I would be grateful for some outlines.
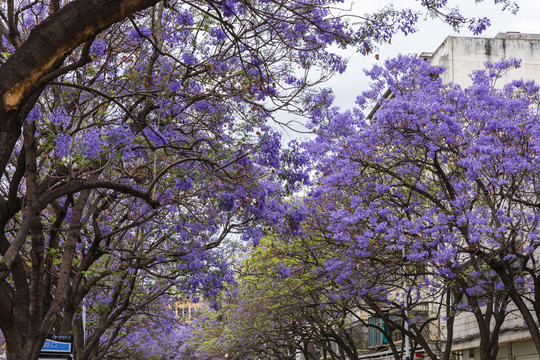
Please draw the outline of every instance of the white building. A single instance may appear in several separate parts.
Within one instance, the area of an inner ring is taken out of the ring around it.
[[[428,57],[431,63],[445,68],[446,70],[442,76],[443,82],[451,82],[466,87],[472,83],[468,75],[473,71],[481,69],[486,61],[495,62],[503,58],[516,58],[522,60],[521,68],[510,71],[501,78],[498,85],[501,85],[515,79],[540,79],[540,34],[524,34],[512,32],[500,33],[493,38],[448,36],[444,41],[433,53],[424,53],[420,56]]]

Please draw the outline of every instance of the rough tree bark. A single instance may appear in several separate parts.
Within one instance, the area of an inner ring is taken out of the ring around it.
[[[29,37],[21,46],[0,68],[0,125],[0,174],[4,171],[14,145],[20,135],[22,121],[24,120],[24,105],[31,96],[45,85],[47,81],[53,81],[55,73],[61,74],[62,70],[58,68],[65,58],[69,54],[76,48],[112,25],[122,20],[136,12],[156,4],[160,0],[75,0],[53,14],[33,29]]]

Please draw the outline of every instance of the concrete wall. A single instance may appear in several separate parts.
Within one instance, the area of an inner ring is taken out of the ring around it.
[[[454,339],[452,349],[455,351],[460,351],[479,347],[479,336],[478,329],[474,315],[468,312],[463,312],[458,315],[455,320],[454,331]],[[499,345],[514,342],[523,342],[531,339],[530,335],[523,322],[523,318],[516,312],[515,306],[511,305],[509,311],[515,310],[514,311],[508,314],[501,329],[501,332],[499,338]],[[464,359],[468,359],[466,355]]]
[[[468,75],[474,70],[482,69],[486,61],[494,62],[504,58],[517,58],[522,60],[521,68],[510,71],[496,84],[500,86],[514,79],[533,79],[540,80],[540,34],[500,33],[494,38],[464,37],[449,36],[432,55],[430,60],[432,64],[442,66],[447,69],[442,77],[444,82],[451,82],[465,86],[471,85],[471,81]]]

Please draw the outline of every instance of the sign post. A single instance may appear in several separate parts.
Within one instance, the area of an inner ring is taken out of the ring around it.
[[[71,360],[73,352],[73,335],[68,335],[52,334],[48,335],[41,349],[39,360],[48,360],[59,359],[63,360],[67,359]]]

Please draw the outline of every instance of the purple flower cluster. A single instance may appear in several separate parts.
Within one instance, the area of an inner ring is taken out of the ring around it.
[[[306,236],[321,237],[333,244],[337,254],[327,260],[319,272],[340,286],[342,296],[376,298],[383,302],[392,301],[383,295],[390,292],[399,293],[399,282],[380,282],[388,271],[403,272],[407,267],[436,269],[432,280],[419,282],[406,291],[410,294],[425,289],[436,295],[440,290],[434,283],[462,288],[464,296],[478,300],[487,292],[508,291],[494,272],[485,271],[477,274],[464,288],[460,280],[469,273],[474,249],[482,249],[484,256],[496,256],[506,263],[516,283],[525,282],[515,264],[526,259],[538,246],[538,211],[530,201],[531,191],[536,191],[535,175],[540,171],[537,135],[540,131],[536,100],[540,98],[539,87],[531,81],[512,81],[500,90],[492,85],[503,73],[519,66],[519,60],[507,59],[487,64],[485,70],[475,72],[472,76],[473,83],[468,89],[444,83],[436,75],[445,70],[413,57],[400,56],[366,72],[374,82],[371,90],[359,97],[358,103],[365,108],[376,103],[379,109],[367,120],[360,111],[341,112],[314,97],[310,111],[312,124],[317,127],[320,136],[303,145],[316,167],[315,184],[304,204],[309,215],[306,221],[317,225]],[[388,88],[393,95],[384,99],[379,96]],[[488,268],[483,258],[473,258]],[[380,266],[370,266],[374,260],[382,262]],[[521,244],[519,249],[511,245],[515,240]]]

